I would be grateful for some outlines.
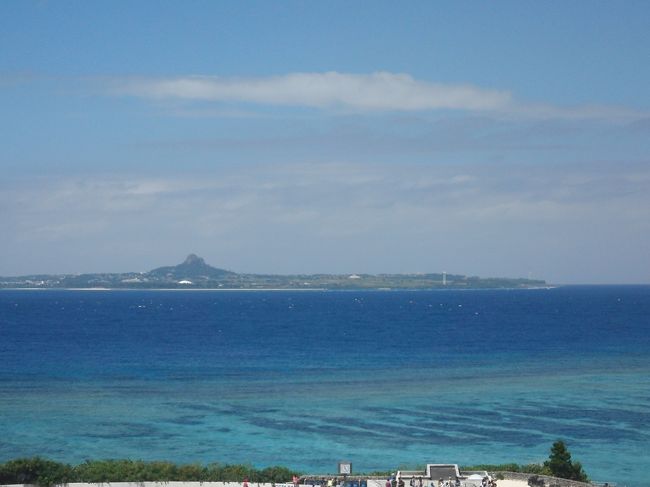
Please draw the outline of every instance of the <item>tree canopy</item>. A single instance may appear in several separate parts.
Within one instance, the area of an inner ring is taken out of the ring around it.
[[[565,443],[561,440],[557,440],[553,444],[550,451],[549,459],[544,464],[550,471],[553,476],[566,479],[587,482],[588,478],[582,467],[581,463],[572,461],[571,455]]]

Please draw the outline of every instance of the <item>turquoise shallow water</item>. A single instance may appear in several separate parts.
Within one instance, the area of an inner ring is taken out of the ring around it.
[[[529,291],[319,293],[0,292],[0,359],[0,459],[36,454],[75,463],[90,458],[167,459],[180,462],[247,462],[259,466],[282,464],[310,472],[332,472],[340,459],[352,460],[355,470],[387,469],[430,462],[484,463],[544,461],[552,441],[562,437],[593,479],[635,486],[650,485],[644,476],[650,464],[650,348],[649,343],[650,287],[578,288]]]

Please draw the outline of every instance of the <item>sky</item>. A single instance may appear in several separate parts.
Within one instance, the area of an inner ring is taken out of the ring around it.
[[[555,284],[650,283],[650,1],[406,1],[52,1],[6,0],[0,3],[0,275],[141,271],[182,262],[189,252],[202,256],[209,264],[238,272],[269,273],[396,273],[441,272],[489,277],[533,277]]]

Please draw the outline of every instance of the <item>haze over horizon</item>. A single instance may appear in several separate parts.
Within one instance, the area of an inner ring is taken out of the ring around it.
[[[262,2],[51,2],[10,0],[0,4],[0,104],[0,229],[0,275],[143,271],[179,263],[192,251],[213,266],[243,273],[277,274],[442,272],[487,277],[533,277],[552,283],[650,283],[650,66],[650,3],[637,0],[619,3],[503,1],[487,3],[453,2]]]

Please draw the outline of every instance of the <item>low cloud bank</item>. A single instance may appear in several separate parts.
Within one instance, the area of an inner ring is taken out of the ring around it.
[[[242,272],[409,272],[451,270],[465,274],[543,277],[551,282],[640,282],[649,271],[641,244],[649,234],[648,170],[640,166],[598,167],[586,175],[580,167],[565,167],[555,173],[544,167],[465,165],[460,172],[458,167],[392,166],[333,163],[329,164],[294,164],[223,169],[199,178],[174,177],[158,179],[133,176],[79,179],[75,181],[41,181],[0,191],[0,204],[14,217],[3,220],[6,252],[15,257],[7,263],[31,262],[59,248],[60,259],[33,263],[34,269],[4,267],[3,274],[70,271],[131,270],[147,270],[177,254],[195,250],[212,262]],[[119,262],[99,270],[96,259]]]

